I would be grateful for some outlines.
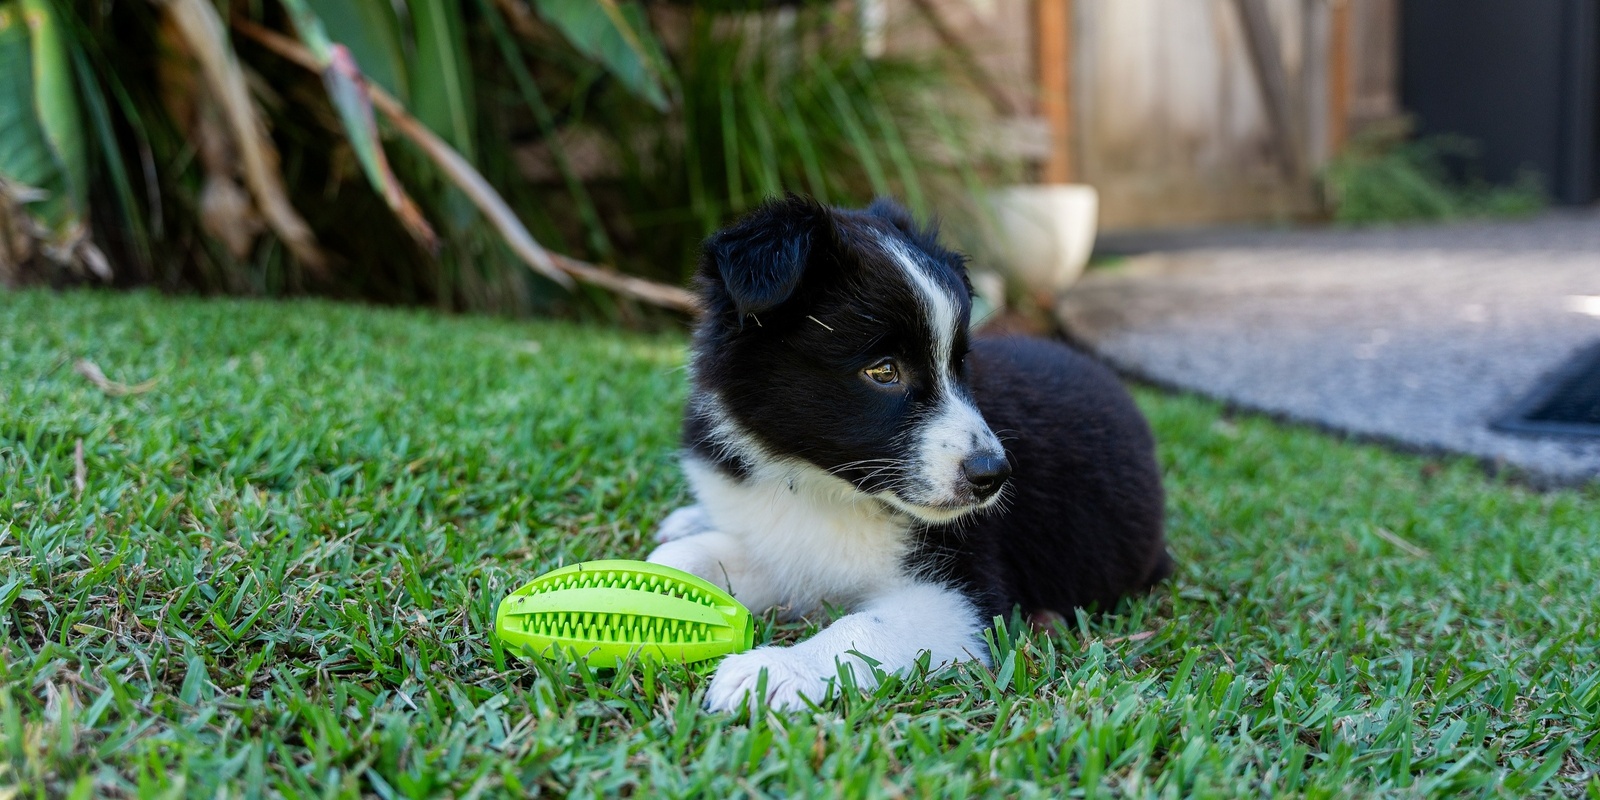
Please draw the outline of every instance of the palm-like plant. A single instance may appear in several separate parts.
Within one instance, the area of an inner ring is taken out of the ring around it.
[[[286,0],[231,5],[208,0],[124,0],[75,6],[63,0],[0,0],[0,274],[7,283],[50,272],[234,293],[314,292],[391,302],[429,302],[452,308],[524,312],[568,302],[558,285],[587,284],[649,304],[687,308],[682,282],[697,238],[763,196],[794,189],[845,202],[893,192],[917,204],[962,185],[948,159],[923,154],[950,150],[949,119],[930,98],[944,74],[932,65],[864,58],[850,40],[850,19],[826,3],[773,13],[648,8],[626,0]],[[527,150],[537,150],[551,181],[528,171]],[[631,303],[590,305],[630,313]],[[567,152],[573,141],[587,142],[585,153]]]

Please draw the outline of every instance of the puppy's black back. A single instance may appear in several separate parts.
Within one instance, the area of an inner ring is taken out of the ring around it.
[[[978,408],[1003,441],[1014,470],[1002,510],[927,532],[932,549],[957,557],[938,559],[953,578],[975,593],[986,613],[1008,613],[1014,605],[1026,612],[1050,610],[1064,613],[1079,607],[1109,608],[1119,597],[1147,589],[1172,571],[1163,536],[1164,499],[1152,435],[1140,411],[1109,369],[1061,344],[1037,338],[978,338],[969,359],[972,391]]]

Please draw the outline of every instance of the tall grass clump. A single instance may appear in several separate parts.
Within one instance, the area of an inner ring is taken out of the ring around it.
[[[867,58],[852,31],[850,18],[823,4],[787,13],[718,14],[698,9],[677,19],[682,34],[672,53],[679,102],[654,125],[629,127],[627,121],[648,113],[637,97],[614,93],[596,108],[593,121],[605,130],[629,130],[630,140],[615,142],[620,157],[615,184],[627,209],[614,233],[622,249],[682,270],[697,241],[731,216],[750,209],[762,199],[789,191],[806,193],[829,203],[864,204],[880,194],[900,197],[920,216],[933,210],[963,216],[981,171],[1003,166],[970,138],[977,124],[968,110],[945,101],[950,79],[939,63],[902,56]]]

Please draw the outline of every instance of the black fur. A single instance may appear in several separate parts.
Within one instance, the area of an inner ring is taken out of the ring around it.
[[[978,599],[987,615],[1006,614],[1019,605],[1025,612],[1111,607],[1121,596],[1146,590],[1169,575],[1172,567],[1163,536],[1163,493],[1151,432],[1136,406],[1109,369],[1061,344],[1036,338],[979,338],[970,359],[972,394],[985,418],[1003,440],[1013,469],[1004,510],[926,530],[916,558]]]
[[[792,196],[766,205],[706,241],[698,277],[705,313],[695,335],[695,389],[685,427],[685,447],[742,480],[752,468],[715,442],[704,405],[710,396],[770,454],[807,460],[870,493],[885,490],[897,477],[862,461],[903,457],[907,437],[940,401],[928,321],[902,271],[887,259],[880,242],[897,241],[962,303],[951,365],[960,379],[955,391],[970,394],[992,430],[1001,436],[1014,471],[1001,504],[945,525],[919,525],[910,568],[963,589],[986,615],[1105,606],[1164,579],[1171,570],[1163,539],[1163,494],[1150,431],[1131,399],[1108,370],[1058,343],[1026,339],[981,339],[967,348],[970,290],[963,257],[937,245],[937,230],[918,227],[902,208],[884,199],[861,211],[828,209],[807,199]],[[887,355],[905,366],[905,390],[890,393],[862,379],[862,370]]]

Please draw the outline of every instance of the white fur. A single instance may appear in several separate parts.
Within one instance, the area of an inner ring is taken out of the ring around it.
[[[702,505],[697,504],[676,509],[660,523],[655,538],[658,543],[665,543],[697,534],[707,532],[713,529],[709,516]]]
[[[819,704],[831,693],[841,669],[849,669],[855,685],[867,690],[877,685],[877,674],[863,656],[872,659],[885,675],[909,670],[924,650],[929,652],[932,667],[970,659],[986,660],[980,633],[982,626],[975,609],[962,595],[945,587],[916,583],[878,595],[855,613],[844,616],[808,640],[787,648],[770,646],[727,657],[718,668],[706,693],[706,705],[714,711],[732,711],[758,687],[762,671],[767,673],[766,696],[771,708],[798,709],[808,700]]]
[[[902,567],[909,543],[909,520],[857,492],[846,482],[808,465],[767,463],[744,481],[737,481],[693,457],[684,458],[683,468],[711,524],[710,529],[664,543],[651,554],[650,560],[689,571],[721,585],[756,613],[775,607],[791,619],[822,610],[826,604],[853,606],[876,592],[903,583]]]
[[[927,318],[929,328],[935,335],[934,348],[935,363],[941,366],[940,377],[942,382],[949,381],[948,367],[952,355],[954,339],[959,321],[960,303],[930,275],[903,244],[893,240],[882,240],[881,244],[900,268],[915,289]]]

